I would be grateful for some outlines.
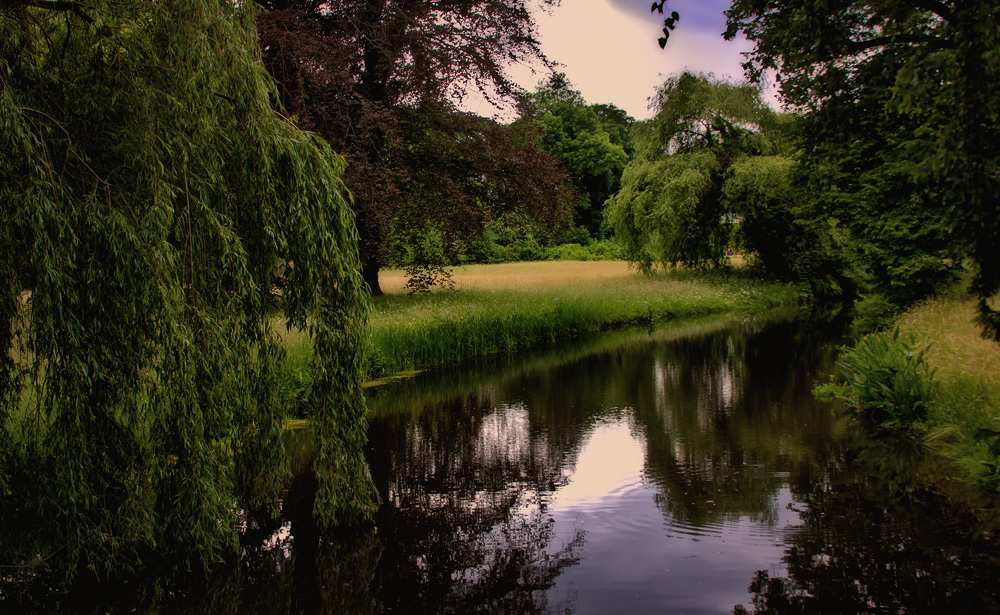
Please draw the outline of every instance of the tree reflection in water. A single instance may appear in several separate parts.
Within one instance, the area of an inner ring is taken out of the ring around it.
[[[746,614],[908,612],[999,612],[993,582],[1000,572],[992,542],[966,534],[973,525],[937,494],[916,487],[911,473],[918,464],[884,442],[854,441],[846,424],[810,395],[814,380],[831,369],[839,327],[835,323],[749,320],[708,323],[699,331],[667,330],[601,340],[552,353],[425,375],[372,393],[368,461],[383,501],[373,525],[333,535],[318,532],[311,515],[314,484],[307,470],[308,451],[293,456],[302,464],[285,497],[281,520],[245,511],[244,558],[190,589],[186,579],[148,579],[89,602],[80,599],[87,591],[14,595],[0,583],[0,609],[25,606],[22,612],[274,613],[490,612],[519,613],[662,611],[685,601],[685,612]],[[584,484],[588,476],[609,485]]]
[[[843,447],[835,461],[821,468],[805,468],[794,480],[797,501],[801,501],[803,526],[792,536],[784,558],[789,570],[787,576],[772,577],[767,571],[758,570],[749,586],[753,608],[734,607],[734,615],[940,613],[951,615],[1000,613],[997,579],[1000,574],[1000,559],[996,537],[995,501],[976,502],[984,496],[952,485],[949,498],[939,490],[947,479],[938,474],[943,460],[934,458],[918,443],[873,439],[860,433],[855,441]],[[993,519],[984,514],[979,505],[994,507]]]
[[[417,612],[541,612],[563,606],[547,604],[544,592],[563,568],[573,564],[584,536],[579,533],[565,544],[553,544],[552,524],[545,498],[564,478],[561,451],[552,448],[544,432],[533,429],[525,406],[498,406],[489,396],[470,394],[411,413],[372,420],[370,439],[374,444],[368,460],[384,502],[376,518],[380,539],[396,547],[383,555],[376,589],[381,608]]]

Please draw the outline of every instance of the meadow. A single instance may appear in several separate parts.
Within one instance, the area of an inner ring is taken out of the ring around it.
[[[397,373],[455,364],[477,357],[546,345],[602,331],[633,326],[650,326],[668,319],[727,312],[756,311],[798,303],[798,287],[759,280],[734,271],[710,273],[686,270],[657,271],[647,276],[634,270],[622,261],[542,261],[456,267],[453,271],[454,290],[440,289],[411,295],[406,291],[403,271],[385,271],[380,278],[384,296],[374,298],[368,346],[368,377],[372,382]],[[291,331],[283,338],[293,371],[305,371],[311,351],[307,337]]]

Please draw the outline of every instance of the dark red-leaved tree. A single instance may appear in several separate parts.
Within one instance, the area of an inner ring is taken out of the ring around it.
[[[414,157],[405,155],[400,132],[403,115],[429,103],[456,102],[474,88],[492,103],[511,99],[519,90],[506,71],[513,63],[547,63],[541,52],[527,0],[257,0],[264,9],[257,19],[264,63],[278,81],[284,107],[300,127],[317,132],[348,160],[346,183],[353,194],[364,276],[374,294],[379,294],[378,272],[389,256],[389,243],[402,208],[412,202],[417,185],[434,186],[439,192],[448,180],[414,182],[415,176],[436,172],[447,179],[450,168],[412,167]],[[434,213],[440,220],[440,208],[453,205],[481,221],[494,207],[479,207],[483,199],[454,198],[441,201]],[[562,200],[538,190],[533,202],[507,202],[505,206],[552,214]],[[451,185],[462,195],[469,182],[455,181]],[[520,161],[528,150],[510,151]],[[536,0],[542,5],[555,5],[559,0]],[[406,225],[423,223],[407,215]],[[468,229],[482,227],[481,223],[464,226]],[[522,191],[517,198],[532,196]]]

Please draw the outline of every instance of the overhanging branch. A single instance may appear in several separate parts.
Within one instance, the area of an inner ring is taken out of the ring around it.
[[[925,35],[913,34],[896,34],[894,35],[884,36],[862,41],[853,41],[846,43],[844,47],[845,51],[853,54],[862,52],[873,48],[899,44],[917,44],[939,49],[952,48],[953,44],[951,41],[937,37]]]

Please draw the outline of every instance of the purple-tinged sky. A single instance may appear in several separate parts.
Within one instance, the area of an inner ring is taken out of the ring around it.
[[[661,35],[663,17],[650,11],[651,0],[562,0],[561,5],[548,12],[536,12],[542,49],[550,59],[561,64],[560,68],[589,103],[614,103],[637,119],[646,119],[651,116],[647,100],[654,94],[656,86],[686,70],[698,73],[712,73],[717,79],[742,80],[741,53],[750,49],[746,40],[726,41],[721,37],[725,27],[724,11],[729,5],[728,0],[668,0],[666,11],[678,11],[680,19],[665,49],[660,49],[656,39]],[[547,75],[519,67],[512,71],[518,83],[530,91]],[[488,115],[494,113],[488,104],[468,104],[471,110]]]

